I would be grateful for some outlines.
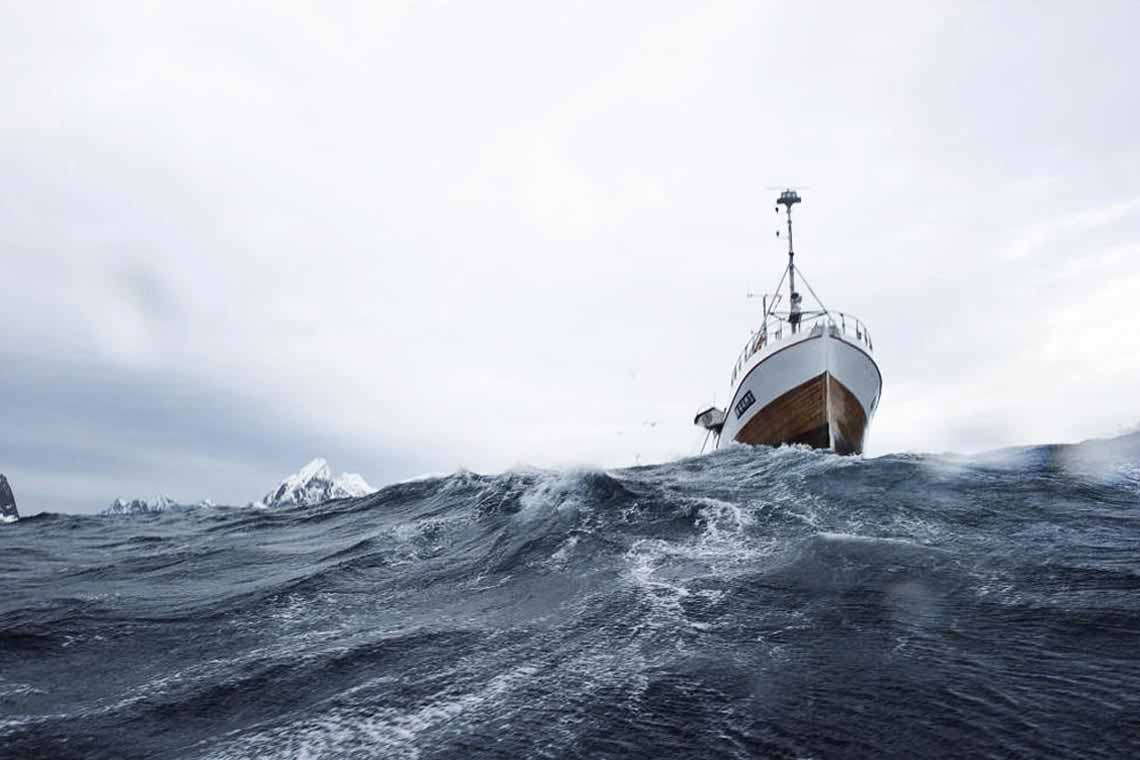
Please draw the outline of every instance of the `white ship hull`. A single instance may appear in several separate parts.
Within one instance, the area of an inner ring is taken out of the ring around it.
[[[881,373],[869,350],[869,341],[864,334],[850,335],[837,325],[818,322],[812,328],[770,343],[751,355],[737,371],[731,402],[725,410],[726,415],[718,442],[733,441],[749,444],[803,443],[814,447],[831,449],[843,454],[857,454],[862,452],[882,388]]]

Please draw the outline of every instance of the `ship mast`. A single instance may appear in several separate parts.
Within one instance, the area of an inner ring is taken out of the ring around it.
[[[779,197],[777,203],[784,206],[786,210],[788,237],[788,250],[789,262],[787,270],[789,277],[789,301],[791,329],[793,333],[798,332],[800,317],[800,295],[796,292],[795,283],[794,250],[791,211],[793,205],[802,202],[800,197],[794,190],[786,189]]]

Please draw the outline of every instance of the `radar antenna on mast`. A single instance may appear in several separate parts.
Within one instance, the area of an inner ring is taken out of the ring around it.
[[[783,205],[786,210],[788,237],[788,248],[789,262],[787,270],[789,278],[789,322],[793,333],[798,332],[800,323],[802,298],[796,290],[795,283],[794,250],[791,211],[793,205],[800,203],[801,199],[797,192],[791,189],[786,189],[780,195],[777,201],[776,213],[779,211],[779,205]]]

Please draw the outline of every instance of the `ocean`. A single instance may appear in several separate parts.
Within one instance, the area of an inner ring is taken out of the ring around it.
[[[6,758],[570,758],[1123,757],[1140,755],[1140,434],[1101,443],[1016,449],[975,457],[920,455],[844,458],[813,450],[730,447],[707,456],[630,469],[461,473],[391,485],[368,497],[273,512],[221,507],[135,517],[41,514],[0,528],[0,755]]]

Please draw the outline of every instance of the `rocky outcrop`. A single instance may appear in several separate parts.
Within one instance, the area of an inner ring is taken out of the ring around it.
[[[5,476],[0,473],[0,522],[14,522],[19,519],[15,498],[11,488]]]

